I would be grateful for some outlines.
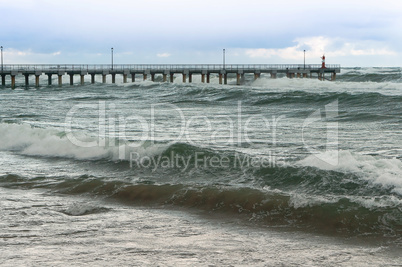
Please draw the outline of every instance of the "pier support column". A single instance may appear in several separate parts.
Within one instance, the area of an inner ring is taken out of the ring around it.
[[[192,83],[192,75],[193,74],[189,73],[189,83]]]
[[[205,74],[201,74],[201,82],[204,83],[205,83]]]
[[[297,73],[297,78],[301,78],[301,73]]]
[[[227,73],[226,73],[222,76],[224,76],[224,83],[226,86],[227,82]]]
[[[153,73],[151,73],[151,81],[154,82],[155,80],[155,74]]]
[[[69,77],[70,75],[70,85],[73,85],[73,80],[74,74],[70,74]]]
[[[287,73],[287,77],[290,79],[294,78],[295,77],[295,73]]]
[[[307,73],[303,73],[303,78],[307,78]]]
[[[143,75],[143,79],[144,81],[147,80],[147,74],[144,73]]]
[[[254,73],[254,80],[258,80],[256,79],[260,78],[260,73]]]
[[[102,83],[106,83],[106,74],[102,74]]]
[[[52,85],[52,74],[47,74],[48,78],[48,84],[49,86]]]
[[[174,81],[174,73],[171,73],[170,76],[170,82],[173,83]]]
[[[271,77],[272,79],[276,79],[277,77],[277,73],[271,73]]]
[[[5,80],[6,76],[7,75],[3,74],[1,76],[1,82],[2,86],[5,86]]]
[[[85,76],[84,75],[80,75],[80,81],[81,85],[84,85],[84,78]]]
[[[94,84],[95,82],[95,74],[91,74],[91,83]]]
[[[38,87],[39,87],[39,79],[40,75],[35,75],[35,86]]]
[[[112,82],[114,85],[115,82],[116,74],[114,73],[110,74],[112,75]]]
[[[331,81],[335,81],[336,79],[336,73],[334,73],[336,72],[332,73],[331,77]]]
[[[123,83],[127,83],[127,78],[128,74],[123,74]]]
[[[219,77],[219,84],[222,84],[222,74],[220,72]]]
[[[210,81],[210,73],[207,73],[206,76],[206,81],[209,85]]]
[[[237,74],[237,85],[241,85],[242,83],[242,74],[238,73]]]
[[[132,76],[131,77],[133,84],[135,81],[135,73],[131,73]]]
[[[58,85],[61,86],[62,86],[62,75],[58,75]]]
[[[182,75],[183,79],[183,83],[186,83],[187,75],[188,74],[183,73]]]
[[[170,71],[165,71],[163,74],[163,82],[168,82],[168,75],[170,75]]]
[[[25,78],[25,86],[28,87],[29,85],[29,74],[24,74]]]
[[[11,88],[14,89],[15,89],[15,75],[11,75]]]

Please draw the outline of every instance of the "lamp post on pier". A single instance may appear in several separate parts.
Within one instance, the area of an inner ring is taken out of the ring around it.
[[[113,71],[113,46],[111,49],[111,68]]]
[[[305,54],[306,50],[304,50],[304,70],[305,68]]]
[[[3,74],[3,46],[0,47],[1,49],[1,71]]]
[[[225,71],[225,49],[223,49],[223,68]]]

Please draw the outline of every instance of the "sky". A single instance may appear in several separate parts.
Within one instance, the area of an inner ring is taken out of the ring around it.
[[[250,0],[246,1],[210,0],[195,1],[189,0],[49,0],[0,0],[0,46],[3,46],[3,56],[4,64],[110,64],[112,47],[114,64],[222,64],[224,48],[226,64],[303,64],[305,58],[306,64],[320,64],[320,57],[325,53],[327,64],[340,64],[345,67],[397,67],[402,65],[402,0],[336,0],[332,1],[310,0]]]

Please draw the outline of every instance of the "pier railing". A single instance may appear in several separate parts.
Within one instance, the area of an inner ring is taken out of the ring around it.
[[[5,71],[17,71],[21,72],[28,71],[40,71],[44,72],[58,70],[79,70],[83,71],[104,70],[113,70],[118,71],[127,70],[134,71],[157,70],[175,71],[176,70],[205,70],[212,71],[225,70],[229,71],[244,70],[255,70],[259,71],[272,70],[300,70],[307,69],[305,70],[320,69],[322,64],[224,64],[157,64],[91,64],[25,64],[4,64],[2,69]],[[340,64],[327,64],[326,69],[340,69]]]

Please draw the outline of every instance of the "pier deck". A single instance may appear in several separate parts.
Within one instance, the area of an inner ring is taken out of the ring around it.
[[[52,85],[52,75],[58,75],[58,84],[62,86],[62,77],[66,74],[70,76],[70,83],[72,86],[74,75],[81,75],[81,84],[84,84],[84,77],[91,74],[91,83],[95,83],[95,75],[102,75],[102,82],[105,83],[107,74],[112,76],[112,83],[115,83],[116,74],[123,75],[123,82],[126,83],[128,75],[131,75],[133,83],[137,74],[142,75],[145,81],[149,74],[154,82],[156,74],[162,74],[164,82],[173,82],[175,74],[181,74],[184,82],[192,82],[192,75],[195,74],[201,75],[201,81],[210,83],[210,74],[219,74],[219,84],[227,84],[227,74],[235,74],[238,86],[244,82],[244,74],[254,74],[254,79],[258,79],[261,73],[267,73],[271,75],[271,78],[276,78],[278,73],[285,74],[288,78],[301,77],[306,78],[315,75],[321,80],[325,79],[325,74],[330,74],[330,80],[335,80],[336,73],[340,73],[340,65],[336,64],[331,64],[322,69],[322,64],[221,64],[124,64],[84,65],[75,64],[33,65],[22,65],[24,64],[10,65],[2,65],[0,72],[3,87],[5,84],[6,76],[11,76],[11,87],[15,89],[15,76],[20,75],[25,75],[25,85],[29,86],[29,75],[35,75],[35,85],[39,87],[39,77],[44,74],[48,76],[48,85]]]

